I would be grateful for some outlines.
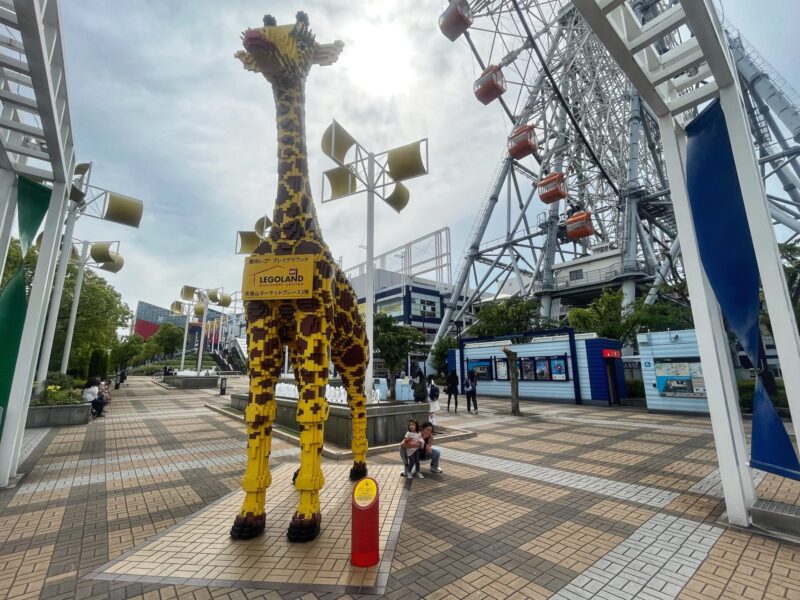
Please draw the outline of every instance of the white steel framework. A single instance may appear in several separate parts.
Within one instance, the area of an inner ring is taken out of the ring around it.
[[[0,443],[0,488],[16,474],[38,353],[44,330],[45,320],[71,188],[74,165],[74,149],[61,36],[58,0],[4,0],[0,6],[0,165],[4,187],[0,194],[2,225],[0,229],[0,254],[6,255],[10,236],[16,198],[13,192],[14,174],[25,175],[44,182],[52,182],[52,190],[36,267],[24,320],[22,340],[18,353]]]
[[[470,50],[480,71],[493,64],[501,67],[508,90],[495,101],[507,119],[509,133],[524,125],[533,125],[538,149],[520,161],[504,152],[477,217],[455,279],[454,291],[436,337],[447,335],[462,313],[480,302],[512,293],[541,298],[543,315],[558,319],[567,306],[584,304],[609,285],[623,288],[625,307],[633,301],[638,287],[645,286],[648,303],[655,302],[665,281],[675,286],[686,280],[667,174],[659,118],[667,111],[688,110],[718,93],[709,67],[703,64],[700,45],[685,27],[687,17],[679,3],[662,0],[636,0],[627,5],[627,26],[634,32],[624,48],[658,62],[658,68],[648,78],[627,68],[632,59],[621,58],[600,40],[571,0],[474,0],[469,2],[473,23],[458,40]],[[751,109],[748,116],[760,150],[763,177],[777,176],[789,198],[770,197],[770,217],[797,235],[800,230],[800,170],[797,166],[798,146],[790,146],[781,127],[789,130],[791,139],[800,133],[800,119],[795,94],[731,27],[728,35]],[[548,205],[542,203],[536,183],[548,173],[563,172],[569,197]],[[579,211],[590,212],[594,234],[570,240],[565,227],[568,216]],[[676,90],[667,100],[651,93],[647,86],[668,84]],[[625,4],[622,0],[606,0],[598,4],[605,15]],[[570,274],[569,264],[579,257],[586,267]],[[470,300],[458,309],[454,300],[465,294]]]

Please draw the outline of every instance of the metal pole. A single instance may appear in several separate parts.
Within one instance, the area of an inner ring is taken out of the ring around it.
[[[185,322],[183,342],[181,358],[180,366],[180,370],[183,371],[184,367],[186,349],[188,334],[189,326],[191,311],[191,304],[188,304],[186,309]]]
[[[728,129],[731,147],[742,194],[750,232],[760,274],[763,291],[769,314],[779,358],[782,365],[800,365],[800,339],[794,314],[794,305],[788,292],[785,276],[766,199],[765,192],[750,141],[750,134],[740,99],[739,91],[735,83],[720,89],[720,102]],[[800,370],[793,368],[784,368],[782,372],[796,440],[800,440]]]
[[[368,357],[369,361],[365,376],[365,396],[367,402],[371,401],[373,385],[374,363],[374,334],[373,330],[374,324],[374,197],[375,175],[375,157],[373,153],[369,153],[367,179],[368,183],[367,196],[367,227],[365,293],[366,303],[366,329],[368,340]]]
[[[14,172],[6,169],[0,169],[0,269],[0,278],[2,278],[6,261],[17,204],[17,199],[14,193],[16,185],[16,178]]]
[[[22,338],[17,356],[11,388],[9,392],[7,412],[0,441],[0,487],[6,486],[17,469],[28,411],[35,368],[36,353],[39,349],[44,327],[44,320],[56,265],[56,257],[57,243],[61,236],[66,209],[65,192],[68,184],[56,181],[53,185],[44,226],[44,231],[24,321]]]
[[[202,363],[203,348],[205,341],[205,330],[207,322],[208,306],[208,297],[205,291],[200,292],[203,296],[203,315],[201,327],[201,334],[198,346],[197,370],[197,374],[199,377],[201,371]]]
[[[77,273],[75,286],[73,294],[73,299],[70,313],[60,371],[64,375],[67,371],[74,329],[80,297],[82,283],[90,245],[86,240],[82,244],[82,251]]]
[[[46,324],[45,332],[39,359],[38,371],[35,378],[36,384],[36,393],[39,394],[43,391],[52,351],[54,336],[58,318],[67,268],[72,251],[72,238],[79,208],[76,203],[72,203],[68,213],[64,234],[62,238],[61,251],[54,282]]]
[[[752,477],[747,462],[747,455],[738,403],[735,375],[731,361],[727,337],[724,331],[720,309],[703,269],[699,253],[698,242],[692,219],[686,184],[685,163],[685,134],[670,115],[659,118],[665,161],[670,181],[670,188],[676,222],[681,241],[684,269],[689,290],[698,346],[703,364],[703,372],[707,390],[708,403],[721,481],[729,520],[732,524],[749,527],[749,509],[753,503],[754,493]]]

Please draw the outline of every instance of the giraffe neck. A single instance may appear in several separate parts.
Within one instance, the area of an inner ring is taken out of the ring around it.
[[[308,175],[307,153],[305,135],[305,116],[304,111],[305,101],[304,80],[293,82],[274,82],[273,87],[277,117],[278,175],[278,189],[270,238],[275,241],[291,242],[311,239],[321,241]]]

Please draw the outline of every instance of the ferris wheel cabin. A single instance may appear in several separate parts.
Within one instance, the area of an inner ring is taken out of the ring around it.
[[[567,218],[566,223],[566,235],[569,240],[574,241],[591,236],[595,233],[591,217],[591,212],[587,211],[580,211]]]
[[[536,152],[538,148],[535,137],[534,127],[531,125],[526,125],[517,128],[513,131],[508,139],[508,153],[515,159],[519,160]]]
[[[452,0],[448,7],[442,13],[439,18],[439,26],[441,31],[450,41],[454,41],[460,36],[472,25],[473,21],[472,12],[468,0]]]
[[[563,172],[556,172],[546,176],[540,180],[538,184],[540,201],[549,204],[560,201],[568,196],[568,191],[565,177]]]
[[[475,82],[473,86],[473,90],[476,97],[479,101],[485,105],[500,97],[506,90],[506,82],[501,69],[498,65],[489,65]]]

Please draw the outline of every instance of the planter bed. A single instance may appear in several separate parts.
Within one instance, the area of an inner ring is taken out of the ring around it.
[[[428,419],[428,403],[418,404],[402,402],[383,402],[379,404],[367,404],[367,436],[370,447],[401,442],[407,431],[408,419],[415,418],[421,423]],[[349,406],[337,404],[329,404],[330,410],[324,431],[324,441],[349,449],[351,442],[351,420]],[[296,416],[297,401],[293,399],[276,398],[277,408],[276,424],[297,432]],[[230,407],[244,412],[248,403],[248,396],[244,394],[231,394]]]
[[[73,404],[71,405],[37,406],[31,406],[29,409],[26,424],[26,428],[56,427],[62,426],[87,424],[90,419],[91,404]]]

